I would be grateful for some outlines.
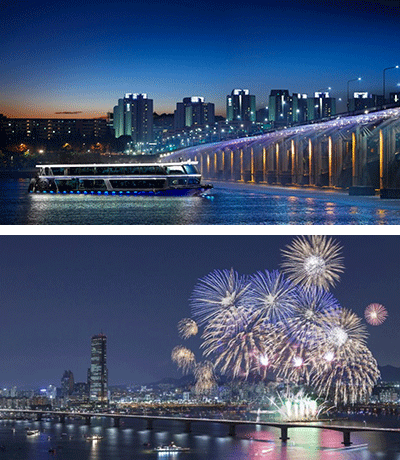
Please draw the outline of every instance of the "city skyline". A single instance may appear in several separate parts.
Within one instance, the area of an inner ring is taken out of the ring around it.
[[[217,269],[233,269],[245,276],[259,271],[279,269],[282,262],[281,250],[293,241],[293,236],[152,236],[1,236],[0,243],[3,256],[0,271],[2,301],[4,308],[2,342],[3,351],[0,366],[4,368],[2,386],[28,386],[39,387],[59,383],[65,369],[71,369],[77,381],[85,381],[89,360],[90,337],[102,330],[108,338],[107,355],[107,366],[109,370],[109,385],[134,383],[145,384],[167,377],[177,377],[181,375],[171,360],[171,351],[176,345],[185,344],[179,337],[176,324],[184,317],[191,317],[189,299],[198,279]],[[400,255],[399,236],[339,236],[333,238],[343,245],[345,271],[339,283],[331,292],[343,307],[350,308],[365,321],[363,316],[366,306],[376,302],[385,306],[389,318],[379,327],[368,325],[368,346],[380,365],[400,365],[394,341],[396,325],[400,319],[397,296],[399,277],[396,266]],[[188,344],[200,358],[198,347],[199,338],[192,338]]]
[[[399,2],[386,0],[365,2],[336,0],[327,4],[288,1],[268,4],[255,0],[245,5],[233,0],[228,6],[220,0],[212,4],[207,1],[190,4],[184,0],[176,0],[167,4],[155,1],[128,3],[89,2],[79,5],[59,0],[50,5],[42,1],[24,3],[17,1],[4,7],[4,43],[1,53],[1,73],[0,88],[4,96],[0,106],[0,113],[13,117],[102,116],[113,108],[117,99],[127,92],[147,93],[155,102],[154,111],[173,113],[176,102],[191,96],[200,96],[216,104],[216,115],[225,114],[225,97],[235,88],[248,88],[257,98],[257,107],[267,106],[270,89],[288,89],[292,92],[311,94],[331,88],[333,98],[346,97],[347,81],[362,76],[362,82],[351,82],[351,90],[382,93],[382,70],[400,63],[395,61],[399,49],[387,38],[396,36],[400,11]],[[400,79],[400,70],[386,72],[386,90],[394,90]]]

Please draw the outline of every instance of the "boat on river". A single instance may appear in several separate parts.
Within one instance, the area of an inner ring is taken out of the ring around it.
[[[86,439],[88,441],[98,441],[103,439],[103,436],[98,435],[94,434],[96,435],[87,436]]]
[[[116,164],[53,164],[36,166],[36,177],[30,180],[29,191],[33,193],[88,194],[97,195],[138,195],[173,196],[196,196],[203,195],[212,188],[212,184],[205,184],[201,182],[201,176],[196,167],[197,162],[187,161],[171,163],[138,163]]]
[[[173,442],[169,443],[171,444],[159,446],[154,449],[154,451],[161,453],[166,453],[187,452],[191,449],[187,447],[182,447],[178,446]]]

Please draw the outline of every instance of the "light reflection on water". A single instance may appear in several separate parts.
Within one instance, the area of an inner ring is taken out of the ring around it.
[[[0,439],[6,450],[0,452],[0,459],[31,460],[47,460],[51,458],[67,460],[152,460],[172,457],[158,454],[152,448],[173,441],[179,446],[191,448],[189,452],[175,454],[172,458],[188,460],[376,460],[399,460],[400,434],[368,433],[352,433],[351,437],[353,445],[347,448],[342,445],[343,435],[336,431],[302,428],[292,428],[288,430],[289,440],[285,445],[279,440],[280,430],[275,428],[266,428],[259,425],[252,428],[237,425],[237,436],[233,438],[227,435],[227,428],[217,424],[205,424],[197,423],[192,425],[192,433],[185,433],[182,423],[158,422],[162,425],[152,430],[143,430],[143,421],[126,420],[123,427],[118,428],[112,427],[112,421],[108,419],[94,419],[90,427],[84,425],[82,420],[69,421],[64,425],[54,422],[0,421]],[[82,434],[99,434],[105,437],[100,441],[89,443]],[[27,427],[41,430],[40,436],[26,436]],[[56,455],[51,454],[48,449],[56,449]],[[145,446],[149,442],[151,447]]]
[[[308,225],[323,224],[355,224],[400,224],[400,202],[393,202],[385,208],[379,200],[367,200],[339,195],[319,193],[312,197],[293,191],[277,194],[276,190],[270,190],[263,187],[248,187],[231,184],[217,184],[212,191],[212,199],[193,197],[151,197],[27,194],[28,180],[0,180],[0,224],[61,225],[59,224],[91,225],[111,224],[168,225],[201,224],[205,225],[258,224],[304,224]]]

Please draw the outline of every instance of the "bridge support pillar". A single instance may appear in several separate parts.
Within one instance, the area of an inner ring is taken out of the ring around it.
[[[228,431],[229,436],[234,437],[236,434],[236,425],[234,424],[229,424],[229,433]]]
[[[39,412],[39,413],[36,414],[36,421],[41,421],[42,419],[43,414]]]
[[[244,153],[243,149],[244,148],[240,149],[240,178],[239,182],[244,182]]]
[[[147,419],[146,426],[147,430],[152,430],[153,428],[153,420],[151,419]]]
[[[64,424],[65,422],[66,415],[64,414],[60,414],[59,419],[60,423]]]
[[[348,446],[349,446],[353,443],[350,440],[350,433],[352,433],[348,430],[344,430],[343,433],[343,440],[342,444],[347,447]]]
[[[267,151],[265,145],[263,145],[262,150],[262,182],[265,183],[267,182]]]
[[[287,442],[290,438],[288,436],[288,428],[286,426],[282,426],[280,427],[281,431],[281,437],[279,439],[283,442]]]
[[[275,164],[276,180],[276,184],[280,184],[280,144],[277,142],[275,145]]]
[[[330,135],[328,138],[328,186],[331,187],[333,186],[333,149],[332,138]]]
[[[291,183],[292,185],[297,183],[296,173],[297,169],[297,163],[296,148],[294,140],[292,139],[290,143],[290,157],[291,167],[290,171],[291,175]]]
[[[121,427],[120,426],[120,423],[121,417],[113,417],[113,426],[117,428]]]
[[[190,421],[186,421],[185,424],[185,433],[191,433],[191,423]]]
[[[254,153],[254,149],[255,148],[251,147],[250,152],[250,183],[255,183],[255,162]]]
[[[85,425],[86,425],[90,426],[91,424],[91,416],[85,416]]]
[[[313,167],[314,163],[313,158],[313,146],[312,141],[310,138],[308,141],[308,168],[309,182],[309,186],[314,185],[313,176]]]
[[[313,151],[314,157],[314,185],[320,186],[321,184],[322,172],[322,140],[323,139],[319,138],[314,141],[314,147]]]

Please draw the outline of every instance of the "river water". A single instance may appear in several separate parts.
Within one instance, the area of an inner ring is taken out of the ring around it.
[[[237,436],[233,438],[227,435],[227,428],[218,424],[192,424],[192,433],[186,434],[182,423],[156,421],[153,430],[147,430],[143,421],[127,420],[118,428],[113,428],[111,419],[93,418],[91,426],[86,426],[82,420],[68,420],[63,424],[53,421],[20,421],[0,420],[0,459],[31,460],[46,460],[50,459],[69,460],[142,460],[146,459],[205,460],[385,460],[400,460],[400,434],[352,433],[351,438],[353,445],[344,448],[341,444],[343,438],[341,433],[333,431],[303,428],[289,429],[288,433],[290,438],[286,445],[279,440],[280,431],[274,428],[262,428],[259,424],[253,428],[237,428]],[[188,447],[191,451],[172,454],[161,454],[154,451],[154,447],[164,444],[168,444],[172,441],[182,447]],[[103,439],[99,441],[87,441],[84,437],[93,434],[102,435]],[[27,428],[40,430],[40,434],[36,436],[27,436],[26,432]],[[377,420],[366,420],[365,423],[372,424]],[[394,420],[390,423],[391,427],[399,421]]]
[[[351,197],[341,192],[313,191],[302,189],[256,186],[248,184],[215,183],[209,197],[157,197],[30,194],[27,192],[29,179],[0,179],[0,225],[25,225],[100,225],[104,224],[163,225],[214,225],[245,225],[249,224],[262,225],[274,224],[320,225],[328,224],[355,225],[400,224],[400,200],[382,200],[378,197]]]

